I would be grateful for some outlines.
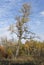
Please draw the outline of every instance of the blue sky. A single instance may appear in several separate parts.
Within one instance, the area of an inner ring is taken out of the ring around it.
[[[44,0],[0,0],[0,37],[3,36],[7,36],[8,37],[9,36],[9,32],[7,30],[9,25],[16,22],[15,20],[15,16],[19,14],[18,13],[19,9],[23,6],[21,5],[26,2],[31,4],[31,10],[30,21],[29,25],[31,29],[31,31],[35,32],[35,33],[41,37],[41,40],[44,40]]]

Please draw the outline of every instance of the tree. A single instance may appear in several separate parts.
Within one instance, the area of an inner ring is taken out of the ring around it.
[[[31,8],[29,4],[28,3],[24,3],[20,11],[20,13],[18,17],[17,15],[15,19],[17,20],[16,25],[16,27],[17,31],[15,31],[14,27],[15,27],[12,23],[12,27],[11,25],[9,30],[10,30],[12,34],[13,32],[17,35],[18,39],[18,46],[16,52],[16,58],[19,54],[19,51],[21,43],[21,40],[24,39],[30,39],[28,36],[28,34],[35,34],[31,32],[28,30],[26,23],[27,25],[27,22],[29,22],[30,17],[29,19],[30,12],[30,8]]]
[[[20,12],[21,12],[22,16],[17,16],[16,18],[17,22],[16,26],[18,31],[18,35],[17,35],[19,39],[18,42],[18,47],[16,52],[16,56],[18,56],[20,46],[21,42],[22,37],[23,38],[26,38],[25,35],[22,35],[27,32],[27,27],[25,25],[29,20],[30,10],[30,6],[26,3],[24,4],[23,5],[23,6]]]

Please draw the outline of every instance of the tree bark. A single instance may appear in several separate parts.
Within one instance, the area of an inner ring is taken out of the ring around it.
[[[21,38],[20,40],[19,38],[18,45],[16,52],[16,57],[20,56],[19,55],[19,51],[21,42]]]

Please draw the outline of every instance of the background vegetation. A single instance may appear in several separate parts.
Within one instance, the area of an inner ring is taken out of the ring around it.
[[[17,43],[13,42],[15,43],[13,43],[9,41],[4,40],[6,41],[6,44],[3,44],[3,46],[0,46],[0,59],[13,59],[17,62],[27,62],[25,61],[30,62],[34,62],[35,65],[38,64],[36,65],[41,65],[39,64],[44,65],[44,42],[40,42],[33,40],[26,41],[25,44],[21,44],[20,46],[19,53],[18,57],[16,59],[16,55]],[[1,41],[1,43],[2,43],[2,42]],[[9,45],[6,45],[7,44]]]

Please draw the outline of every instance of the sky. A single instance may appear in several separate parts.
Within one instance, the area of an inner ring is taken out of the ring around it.
[[[38,35],[40,36],[41,40],[44,40],[44,0],[0,0],[0,37],[6,37],[6,35],[9,39],[11,35],[10,34],[8,31],[8,27],[12,24],[15,24],[16,21],[15,18],[16,15],[19,15],[19,12],[18,12],[22,6],[23,3],[29,3],[31,6],[31,12],[30,16],[29,27],[31,28],[31,32],[32,31]],[[17,39],[16,35],[15,34],[15,39]]]

